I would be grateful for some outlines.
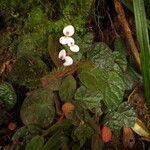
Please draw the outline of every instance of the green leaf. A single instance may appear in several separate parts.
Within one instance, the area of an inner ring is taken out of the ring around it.
[[[97,90],[103,91],[105,89],[107,82],[107,73],[104,69],[98,68],[89,67],[87,68],[81,68],[83,69],[79,70],[78,75],[79,78],[82,83],[88,88],[92,90],[96,90],[99,91]]]
[[[114,51],[113,54],[114,60],[119,66],[123,72],[126,71],[127,67],[127,61],[125,55],[124,55],[117,51]]]
[[[145,10],[144,0],[135,0],[137,1],[133,1],[134,12],[135,18],[136,30],[138,42],[139,42],[140,50],[141,65],[143,78],[144,82],[144,86],[146,99],[149,109],[150,107],[150,89],[149,91],[150,85],[150,70],[148,66],[150,66],[150,42],[148,30]]]
[[[108,72],[108,81],[107,79],[108,84],[105,89],[104,98],[104,102],[108,108],[108,109],[112,110],[118,107],[119,105],[123,100],[124,93],[125,87],[123,80],[118,73],[111,71],[112,72]]]
[[[94,131],[92,127],[91,128],[88,124],[84,124],[79,126],[73,131],[72,136],[75,141],[80,141],[80,147],[82,147],[85,143],[87,139],[91,138],[91,137],[94,133]]]
[[[101,92],[99,91],[92,91],[87,89],[86,87],[82,86],[79,88],[78,88],[75,94],[75,98],[76,102],[80,105],[85,109],[87,109],[92,110],[90,111],[97,113],[95,114],[100,114],[101,112],[101,101],[103,98],[103,96]]]
[[[76,109],[73,111],[69,113],[68,113],[65,115],[67,119],[71,121],[73,125],[78,126],[84,122],[87,122],[91,117],[88,111],[84,109],[80,106],[76,106]]]
[[[44,144],[44,138],[38,135],[34,137],[31,139],[31,140],[26,146],[25,150],[41,150]]]
[[[73,76],[69,75],[71,76],[69,76],[65,78],[64,79],[62,82],[62,83],[59,90],[59,95],[60,97],[63,102],[70,101],[71,101],[72,97],[73,98],[76,88],[76,81]]]
[[[143,80],[142,81],[142,76],[136,72],[133,68],[134,67],[132,67],[129,65],[128,64],[127,69],[123,74],[123,78],[125,85],[125,90],[132,90],[134,86],[138,84],[142,84]]]
[[[12,86],[12,85],[7,82],[1,82],[0,85],[0,103],[3,103],[4,104],[6,109],[9,110],[13,108],[16,103],[16,97],[17,99],[16,94]]]
[[[99,43],[97,43],[95,44],[93,49],[89,52],[87,56],[88,56],[89,60],[90,58],[91,60],[96,66],[104,69],[110,71],[108,70],[112,70],[114,62],[112,55],[112,51],[105,43],[101,42]]]
[[[136,116],[137,116],[134,109],[128,102],[125,102],[121,104],[120,105],[117,110],[118,111],[111,112],[106,115],[104,119],[104,123],[112,129],[114,133],[118,133],[122,127],[133,127],[135,122],[137,118]]]
[[[64,133],[60,131],[62,130],[60,130],[56,131],[56,133],[51,137],[50,137],[42,149],[43,150],[52,150],[50,149],[55,150],[59,150],[61,146],[61,142],[62,144],[61,139],[63,134]]]
[[[22,120],[25,125],[34,124],[38,125],[42,127],[46,127],[51,124],[54,118],[55,114],[54,101],[53,102],[54,97],[54,93],[48,89],[39,89],[35,91],[25,99],[22,105],[20,113],[21,117]]]
[[[122,55],[126,56],[127,50],[127,49],[124,39],[120,37],[116,37],[114,41],[114,50],[121,53]]]
[[[13,136],[12,135],[12,140],[15,141],[26,143],[27,143],[35,136],[39,134],[40,130],[37,126],[31,125],[27,126],[24,126],[18,129],[17,130]]]

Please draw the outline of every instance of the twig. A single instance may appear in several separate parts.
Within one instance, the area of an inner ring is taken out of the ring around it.
[[[129,27],[129,25],[126,19],[125,14],[125,13],[121,4],[120,0],[114,0],[114,3],[116,11],[118,15],[118,19],[122,28],[124,32],[125,38],[129,48],[130,49],[132,54],[134,58],[138,69],[140,70],[141,68],[140,59],[137,47],[136,46],[133,38],[132,33]]]

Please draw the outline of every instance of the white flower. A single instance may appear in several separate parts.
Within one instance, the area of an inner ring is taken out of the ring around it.
[[[72,36],[73,35],[75,31],[73,26],[71,25],[66,26],[63,30],[63,34],[66,36]]]
[[[73,64],[73,60],[70,56],[66,56],[65,58],[65,62],[62,64],[65,66],[69,66]]]
[[[77,45],[72,45],[74,46],[70,46],[70,50],[73,52],[78,52],[79,50],[79,46]]]
[[[66,52],[63,48],[59,53],[58,58],[62,60],[64,60],[66,56]]]
[[[75,42],[73,38],[69,37],[67,39],[67,43],[69,47],[74,45]]]
[[[59,40],[59,42],[63,45],[67,44],[67,38],[69,37],[62,36]]]

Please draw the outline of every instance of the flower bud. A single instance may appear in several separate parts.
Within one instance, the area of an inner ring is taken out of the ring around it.
[[[74,27],[71,25],[66,26],[63,30],[63,34],[66,36],[72,36],[73,35],[75,31],[74,32]]]
[[[66,56],[65,58],[65,62],[62,64],[65,66],[69,66],[73,64],[73,60],[70,56]]]
[[[59,53],[58,58],[62,60],[64,60],[66,56],[66,52],[63,48]]]

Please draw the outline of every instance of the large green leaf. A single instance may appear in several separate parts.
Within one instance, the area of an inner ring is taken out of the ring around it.
[[[20,113],[21,114],[21,118],[23,122],[25,125],[34,124],[38,125],[42,127],[45,127],[51,124],[54,118],[55,114],[54,101],[53,102],[54,97],[54,93],[48,89],[39,89],[35,91],[25,99],[22,105]]]
[[[27,145],[25,149],[26,150],[41,150],[44,144],[44,138],[38,135],[34,137],[33,137],[29,143]]]
[[[103,68],[107,70],[111,70],[113,67],[114,61],[112,56],[112,52],[111,50],[105,43],[101,42],[100,43],[96,43],[94,46],[94,47],[88,54],[88,58],[90,58],[93,63],[98,67]]]
[[[122,103],[118,108],[117,111],[111,112],[106,115],[104,119],[105,124],[111,128],[115,133],[119,132],[122,127],[130,127],[134,126],[134,124],[137,118],[136,115],[134,108],[127,102]]]
[[[85,67],[87,68],[83,68],[78,72],[78,76],[81,82],[88,88],[94,90],[98,90],[103,91],[105,89],[107,82],[107,72],[103,69],[99,68],[87,67],[89,68]]]
[[[92,91],[87,89],[86,87],[82,86],[79,88],[78,88],[75,94],[75,98],[76,102],[80,105],[85,109],[87,109],[91,110],[91,111],[96,113],[99,114],[101,113],[101,101],[103,98],[103,96],[101,92],[99,91]]]
[[[119,105],[123,100],[124,93],[125,87],[123,80],[119,74],[115,72],[111,71],[109,72],[108,73],[107,85],[104,92],[104,101],[105,103],[108,108],[109,109],[111,110],[117,108]]]
[[[76,128],[75,129],[72,134],[73,139],[76,141],[80,141],[80,146],[82,147],[85,143],[87,139],[91,138],[91,137],[94,133],[94,131],[92,127],[87,124],[82,124],[84,125],[81,125]]]
[[[89,89],[95,91],[101,91],[101,94],[102,92],[104,98],[103,99],[105,103],[109,110],[114,109],[119,106],[120,103],[122,102],[125,88],[124,82],[122,78],[117,72],[113,71],[106,72],[105,70],[100,68],[95,68],[89,67],[87,68],[83,68],[77,73],[79,74],[78,76],[81,82]]]
[[[50,149],[54,150],[58,150],[62,147],[61,146],[62,141],[61,141],[63,134],[64,133],[60,131],[62,130],[57,130],[55,134],[48,139],[48,140],[43,147],[42,150],[52,150]]]
[[[6,109],[9,110],[13,108],[16,103],[16,94],[12,86],[12,85],[7,82],[1,82],[0,85],[0,103],[4,104]]]
[[[65,78],[64,79],[62,82],[62,83],[59,90],[59,95],[62,101],[64,102],[69,101],[73,98],[76,88],[76,81],[73,76],[69,75],[71,76],[69,76]]]
[[[40,130],[37,126],[31,125],[27,126],[24,126],[18,129],[17,130],[13,136],[12,135],[12,140],[15,141],[20,142],[27,143],[35,136],[39,134]]]

